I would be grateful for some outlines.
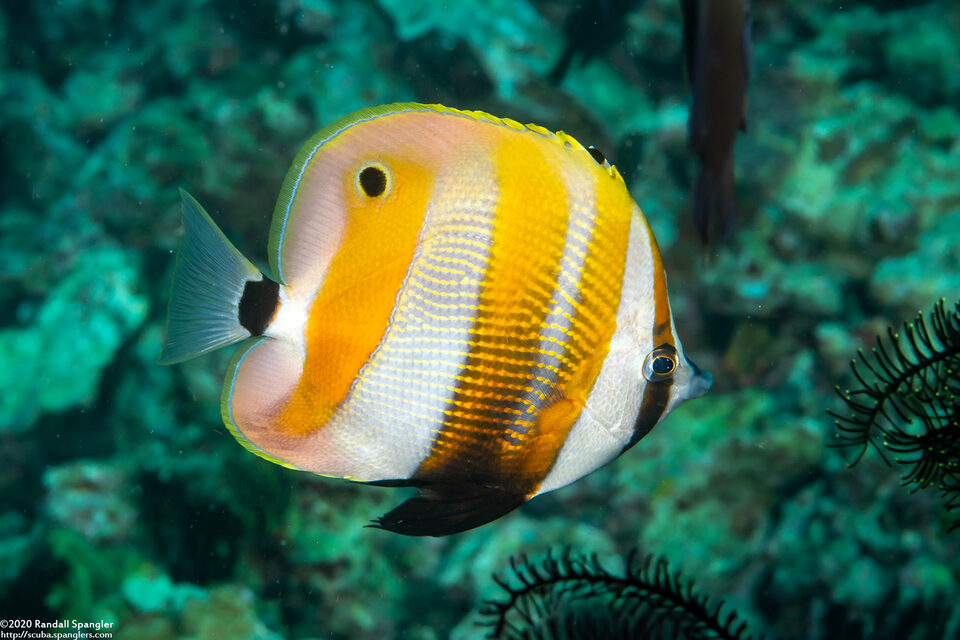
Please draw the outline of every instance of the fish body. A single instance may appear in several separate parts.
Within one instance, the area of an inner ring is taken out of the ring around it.
[[[183,193],[184,234],[175,271],[162,364],[176,362],[242,340],[226,375],[221,404],[223,421],[243,446],[258,455],[289,468],[376,484],[419,487],[418,494],[378,520],[374,526],[409,535],[444,535],[478,526],[503,515],[535,495],[564,486],[622,454],[682,400],[705,393],[711,380],[685,357],[672,320],[661,259],[653,234],[615,168],[562,132],[437,105],[397,104],[362,110],[327,127],[304,145],[283,182],[270,232],[269,259],[273,277],[267,278],[234,249],[192,196]]]
[[[711,218],[717,221],[724,236],[730,233],[734,216],[734,144],[739,130],[746,131],[747,87],[752,54],[750,7],[750,0],[682,0],[685,59],[692,96],[688,125],[690,147],[700,159],[701,169],[694,191],[693,219],[704,244],[708,241]]]

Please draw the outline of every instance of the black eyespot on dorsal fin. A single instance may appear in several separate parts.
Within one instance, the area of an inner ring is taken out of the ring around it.
[[[470,483],[432,484],[421,486],[417,494],[367,526],[410,536],[444,536],[468,530],[490,522],[514,510],[526,501],[526,496],[508,491],[502,488]]]
[[[375,165],[365,167],[361,170],[358,176],[358,180],[362,190],[369,197],[377,197],[385,192],[387,184],[387,176],[383,168]]]

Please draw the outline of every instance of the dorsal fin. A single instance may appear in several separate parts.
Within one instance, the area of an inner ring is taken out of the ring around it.
[[[299,150],[284,179],[272,218],[268,251],[269,262],[273,272],[281,284],[289,284],[287,270],[290,265],[285,264],[284,247],[293,215],[294,203],[304,183],[304,177],[311,162],[323,148],[349,129],[361,123],[402,113],[419,112],[440,114],[470,119],[540,136],[561,146],[582,152],[586,151],[585,147],[573,137],[562,131],[553,132],[541,126],[533,124],[524,124],[508,118],[500,118],[482,111],[461,110],[437,104],[403,103],[393,103],[358,110],[335,121],[312,136]],[[607,167],[609,175],[622,179],[615,167]],[[323,227],[324,223],[312,222]]]

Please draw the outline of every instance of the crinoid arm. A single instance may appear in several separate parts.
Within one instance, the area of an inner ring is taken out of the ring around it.
[[[877,336],[877,345],[868,356],[861,351],[851,365],[857,383],[852,389],[836,390],[851,411],[846,415],[831,411],[839,430],[836,446],[859,448],[858,454],[852,464],[859,462],[869,445],[874,447],[889,465],[891,459],[909,468],[902,477],[903,484],[914,490],[935,487],[941,495],[945,509],[952,514],[960,508],[960,301],[950,311],[942,299],[934,308],[929,320],[920,312],[913,322],[904,323],[901,333],[889,328],[885,337]],[[960,517],[954,517],[950,526],[951,531],[960,527]]]
[[[491,627],[489,638],[647,638],[651,640],[673,638],[731,640],[747,640],[753,637],[734,611],[723,612],[723,602],[712,603],[708,597],[698,592],[690,581],[671,571],[665,558],[649,555],[641,558],[635,551],[627,555],[624,575],[609,572],[594,555],[579,555],[567,550],[557,556],[550,552],[538,563],[522,555],[511,559],[511,568],[506,577],[493,577],[506,593],[504,599],[486,601],[479,612],[483,618],[479,625]]]

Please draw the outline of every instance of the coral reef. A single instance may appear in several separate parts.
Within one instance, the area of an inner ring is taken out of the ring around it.
[[[52,288],[41,305],[21,304],[16,310],[18,325],[0,330],[0,351],[3,355],[0,380],[5,390],[0,405],[0,429],[24,430],[30,428],[40,414],[66,410],[76,405],[91,407],[96,400],[103,369],[109,365],[125,339],[136,330],[147,314],[147,301],[139,290],[137,257],[129,252],[114,248],[85,251],[74,269]]]
[[[4,618],[113,620],[118,638],[477,638],[476,605],[501,593],[487,578],[519,553],[539,558],[549,546],[598,554],[610,568],[634,546],[667,558],[706,593],[721,594],[753,633],[811,638],[940,638],[960,635],[960,540],[934,492],[907,493],[875,454],[849,469],[826,411],[849,412],[833,388],[857,388],[848,368],[850,355],[918,309],[960,298],[960,76],[956,75],[960,5],[949,0],[859,3],[755,2],[748,132],[737,142],[737,222],[730,240],[701,255],[689,217],[696,164],[687,147],[688,88],[682,70],[681,12],[678,0],[644,0],[613,19],[610,38],[554,82],[548,76],[569,44],[572,3],[555,0],[474,1],[286,0],[276,3],[176,0],[136,4],[98,0],[65,0],[57,4],[7,3],[0,7],[0,477],[0,600]],[[218,396],[230,352],[166,368],[157,366],[178,225],[178,186],[194,192],[242,252],[264,263],[269,220],[284,173],[301,143],[319,128],[357,107],[402,100],[446,103],[567,131],[615,162],[650,221],[666,262],[673,310],[686,352],[716,378],[710,395],[678,410],[626,455],[578,483],[534,500],[492,525],[446,539],[407,540],[361,527],[397,502],[396,492],[290,472],[246,453],[221,424]],[[907,462],[927,460],[919,448],[897,453]],[[924,471],[907,477],[917,487],[934,478]]]

